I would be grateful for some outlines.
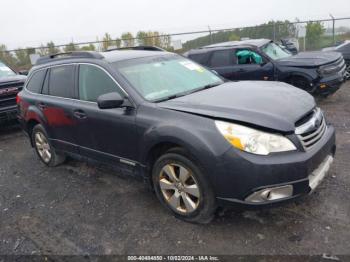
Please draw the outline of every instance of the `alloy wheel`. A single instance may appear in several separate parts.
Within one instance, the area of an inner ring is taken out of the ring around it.
[[[51,152],[51,148],[46,137],[43,133],[39,132],[37,132],[34,137],[35,139],[35,144],[40,157],[45,163],[49,163],[51,159],[52,154]]]
[[[167,204],[175,211],[182,214],[188,214],[194,212],[197,208],[200,202],[200,192],[198,184],[193,175],[191,171],[184,167],[179,164],[166,164],[162,169],[159,176],[159,185],[162,193],[165,199]]]

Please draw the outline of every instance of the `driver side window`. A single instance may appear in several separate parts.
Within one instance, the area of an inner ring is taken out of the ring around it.
[[[235,54],[236,54],[238,64],[261,64],[263,63],[263,59],[260,55],[253,51],[246,49],[242,50],[237,50]]]
[[[123,97],[124,95],[120,89],[114,81],[106,72],[99,68],[95,66],[91,65],[81,64],[79,67],[79,99],[85,101],[96,102],[98,97],[104,94],[113,92],[117,92]]]

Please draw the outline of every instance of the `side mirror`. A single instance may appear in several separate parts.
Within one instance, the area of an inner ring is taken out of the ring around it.
[[[110,93],[104,94],[98,97],[97,100],[98,107],[101,109],[107,109],[118,108],[122,106],[124,102],[125,99],[118,93],[117,92],[114,92]]]
[[[28,75],[28,70],[21,70],[17,73],[20,75],[26,75],[24,76]]]

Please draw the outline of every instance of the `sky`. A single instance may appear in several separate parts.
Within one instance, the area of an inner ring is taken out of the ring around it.
[[[32,46],[38,46],[51,40],[58,44],[64,44],[70,42],[94,41],[97,37],[101,38],[106,31],[114,38],[119,37],[121,33],[129,31],[135,33],[140,30],[156,30],[166,33],[171,33],[206,30],[209,26],[213,29],[230,28],[256,25],[271,20],[294,20],[298,18],[302,20],[329,18],[330,13],[336,17],[350,17],[350,7],[349,0],[251,0],[247,1],[229,0],[126,0],[122,1],[116,0],[36,0],[0,0],[0,44],[5,44],[10,49]],[[350,20],[341,23],[350,27]]]

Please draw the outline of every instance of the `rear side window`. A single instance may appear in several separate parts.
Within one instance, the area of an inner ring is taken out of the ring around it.
[[[98,97],[103,94],[114,92],[118,92],[121,96],[125,96],[117,85],[106,72],[99,68],[95,66],[89,65],[79,65],[79,96],[80,100],[96,102]]]
[[[233,64],[231,53],[232,53],[232,50],[222,50],[218,51],[214,51],[211,57],[210,62],[210,66],[213,67],[220,67],[229,66]]]
[[[188,57],[192,60],[203,65],[205,65],[209,62],[207,61],[208,59],[209,53],[202,53],[198,54],[190,54]]]
[[[66,66],[61,66],[50,68],[49,87],[49,95],[67,98],[73,98],[74,88],[74,65],[64,65]]]
[[[30,92],[36,93],[40,93],[41,91],[46,73],[47,70],[39,70],[41,71],[34,72],[32,77],[30,79],[26,87]]]

